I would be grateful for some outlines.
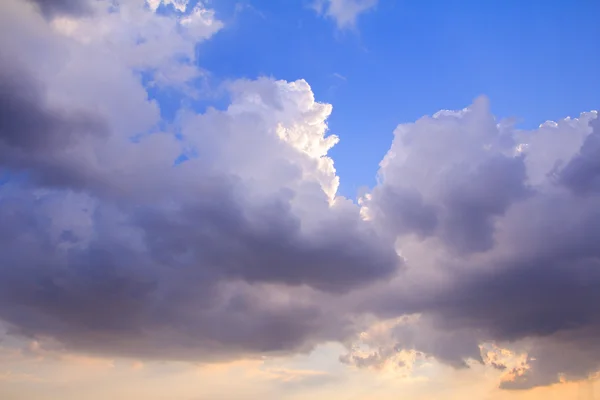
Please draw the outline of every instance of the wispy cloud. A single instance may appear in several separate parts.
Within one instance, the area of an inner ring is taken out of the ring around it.
[[[375,8],[379,0],[316,0],[313,6],[318,13],[326,17],[332,18],[340,29],[351,28],[355,26],[357,20],[360,15]]]

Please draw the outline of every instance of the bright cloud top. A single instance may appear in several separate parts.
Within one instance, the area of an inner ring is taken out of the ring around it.
[[[229,105],[222,109],[210,108],[201,114],[183,106],[173,124],[162,121],[158,104],[148,99],[148,85],[141,76],[150,76],[151,84],[174,88],[193,98],[201,75],[194,48],[224,27],[207,6],[176,1],[54,2],[7,0],[0,15],[0,166],[9,178],[0,188],[0,317],[14,336],[29,338],[53,351],[122,355],[144,359],[209,361],[306,352],[323,343],[338,342],[349,347],[342,363],[378,369],[392,362],[409,371],[430,357],[459,369],[478,363],[507,371],[502,388],[518,389],[547,385],[566,379],[582,379],[600,369],[600,254],[597,244],[600,237],[600,128],[595,110],[526,132],[492,116],[486,97],[459,111],[442,111],[396,128],[394,140],[379,169],[379,183],[356,203],[336,193],[340,182],[328,152],[339,140],[326,127],[333,106],[318,102],[306,80],[290,82],[266,78],[228,82]],[[344,27],[376,2],[331,2],[325,8]]]

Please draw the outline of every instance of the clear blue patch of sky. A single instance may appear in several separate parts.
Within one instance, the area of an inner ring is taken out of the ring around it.
[[[500,117],[518,117],[523,127],[533,127],[546,120],[571,116],[600,107],[600,54],[598,43],[600,36],[600,2],[596,0],[556,1],[482,0],[421,0],[417,1],[381,0],[375,9],[360,16],[355,30],[339,32],[332,20],[317,16],[309,1],[297,0],[222,0],[209,3],[217,12],[217,17],[225,22],[225,28],[197,48],[198,65],[209,72],[209,87],[217,88],[223,80],[267,76],[288,80],[307,79],[319,101],[333,103],[334,110],[329,122],[331,132],[340,136],[341,141],[331,152],[341,179],[341,193],[353,197],[361,186],[374,184],[379,162],[389,148],[394,128],[401,122],[410,122],[441,109],[461,109],[481,94],[490,96],[493,112]],[[180,94],[156,91],[152,95],[162,104],[165,118],[173,118],[180,103]],[[209,105],[225,106],[226,95],[192,101],[194,109],[201,111]]]

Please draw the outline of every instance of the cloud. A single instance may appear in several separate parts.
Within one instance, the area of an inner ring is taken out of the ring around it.
[[[318,0],[314,5],[314,6],[318,13],[327,17],[334,19],[339,29],[350,28],[354,26],[359,15],[360,15],[374,8],[377,4],[379,0]]]
[[[7,65],[7,63],[0,65],[0,102],[4,105],[0,110],[0,166],[31,171],[34,179],[57,183],[67,181],[81,185],[87,176],[75,168],[62,155],[77,146],[78,142],[107,134],[107,128],[104,120],[99,115],[83,110],[65,110],[48,103],[38,82],[17,66]]]
[[[348,337],[352,331],[353,318],[324,303],[353,289],[393,276],[401,263],[390,238],[379,237],[352,202],[336,195],[338,180],[328,151],[338,140],[327,134],[327,121],[332,106],[316,102],[306,81],[287,82],[268,79],[234,81],[229,87],[232,102],[226,110],[210,109],[202,115],[183,109],[174,127],[161,131],[157,105],[149,100],[137,69],[150,67],[156,74],[177,64],[175,60],[213,32],[210,10],[161,16],[140,2],[124,2],[119,9],[89,17],[107,29],[89,30],[84,20],[73,17],[67,22],[46,21],[18,2],[8,2],[6,20],[20,20],[4,28],[22,33],[0,41],[8,56],[0,69],[11,73],[2,83],[2,95],[11,101],[2,102],[1,164],[13,177],[0,191],[0,250],[0,318],[10,325],[12,334],[53,342],[58,350],[124,355],[139,358],[200,360],[205,361],[310,350],[316,343]],[[22,43],[38,43],[65,51],[40,55],[32,46],[21,52]],[[197,156],[175,166],[174,161],[188,149]],[[199,17],[200,30],[185,30]],[[164,83],[176,88],[181,82],[169,80]],[[131,41],[141,35],[148,41]],[[138,16],[134,24],[125,17]],[[137,142],[130,138],[144,132]]]
[[[584,113],[578,118],[545,124],[533,131],[520,131],[494,118],[485,99],[479,99],[467,109],[456,112],[446,111],[397,127],[393,145],[381,164],[379,185],[362,199],[364,215],[386,232],[396,235],[401,254],[407,259],[407,269],[401,280],[390,285],[389,297],[380,291],[373,298],[374,308],[387,315],[420,313],[430,324],[424,327],[419,325],[419,343],[395,329],[392,342],[397,348],[421,350],[448,364],[458,364],[467,359],[477,360],[477,344],[490,341],[527,348],[531,357],[530,370],[514,383],[502,385],[506,388],[526,388],[558,382],[560,376],[580,380],[600,368],[597,350],[598,346],[600,290],[599,254],[595,244],[600,236],[595,160],[598,129],[596,112]],[[471,348],[463,353],[439,353],[459,348],[467,337]],[[437,338],[442,334],[449,340],[440,345]]]
[[[308,351],[320,343],[363,341],[368,350],[352,348],[341,358],[345,363],[381,369],[391,361],[404,367],[432,358],[459,369],[482,362],[511,375],[501,386],[506,389],[523,389],[569,379],[582,379],[600,368],[600,285],[598,241],[600,237],[598,142],[600,130],[596,111],[546,124],[525,132],[493,117],[486,98],[480,98],[464,110],[440,112],[397,127],[393,144],[381,164],[378,184],[356,203],[337,194],[339,179],[328,151],[339,141],[326,127],[333,106],[317,102],[307,81],[237,80],[227,83],[230,105],[200,113],[183,108],[171,124],[161,120],[159,105],[150,99],[141,74],[158,84],[192,97],[200,74],[195,48],[224,26],[207,7],[179,2],[123,1],[109,10],[109,2],[95,1],[93,14],[65,13],[48,18],[20,0],[6,0],[0,8],[0,166],[11,179],[0,188],[0,317],[13,334],[51,345],[54,353],[71,351],[147,359],[208,361]],[[330,2],[323,11],[345,27],[376,2]],[[489,343],[527,357],[515,364],[482,353],[482,346]],[[176,164],[183,153],[188,160]]]
[[[46,17],[53,17],[59,15],[80,15],[89,14],[92,10],[92,0],[28,0],[35,4]]]
[[[3,96],[11,99],[4,109],[8,116],[3,119],[2,145],[5,153],[0,163],[6,166],[18,166],[40,180],[53,180],[68,187],[93,185],[106,191],[124,190],[131,186],[125,182],[116,183],[105,175],[110,164],[116,169],[136,166],[142,168],[140,157],[154,145],[177,152],[174,139],[159,135],[126,155],[130,148],[130,138],[157,129],[161,113],[154,101],[149,101],[146,89],[140,82],[139,72],[147,72],[159,84],[184,89],[198,72],[186,73],[194,57],[194,46],[219,30],[222,24],[214,19],[212,11],[196,7],[187,14],[159,15],[146,8],[144,2],[128,0],[119,4],[119,12],[108,12],[99,6],[109,4],[98,2],[98,12],[94,16],[64,18],[46,22],[19,2],[11,1],[3,5],[7,12],[1,16],[3,34],[0,40],[4,55],[1,70]],[[171,162],[179,154],[166,154],[163,162]],[[101,29],[89,28],[96,25],[105,27]],[[163,71],[175,74],[174,79]]]
[[[447,247],[458,253],[468,253],[487,250],[493,246],[493,221],[495,217],[502,216],[512,203],[527,196],[529,189],[526,180],[525,157],[510,154],[510,136],[502,137],[489,113],[486,99],[480,98],[475,102],[470,110],[455,114],[441,112],[432,118],[426,117],[413,124],[397,127],[393,146],[382,162],[380,174],[383,182],[364,201],[365,211],[372,214],[371,219],[379,220],[388,229],[399,235],[413,233],[425,237],[432,235],[439,236]]]
[[[471,329],[467,328],[452,330],[444,330],[437,326],[435,321],[425,315],[408,315],[398,318],[393,318],[387,321],[376,323],[360,334],[359,340],[351,343],[346,354],[342,355],[340,359],[343,363],[361,368],[369,368],[377,370],[381,370],[389,367],[406,370],[408,374],[429,360],[433,359],[460,369],[469,367],[468,361],[484,362],[477,336]]]
[[[578,193],[583,195],[593,193],[598,193],[600,189],[600,120],[597,119],[591,123],[596,127],[593,133],[586,137],[585,141],[581,148],[580,152],[560,171],[559,179],[562,184],[570,188],[573,192]]]

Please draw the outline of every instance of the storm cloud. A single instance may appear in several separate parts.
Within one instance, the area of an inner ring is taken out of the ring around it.
[[[13,65],[8,61],[4,61],[0,67],[0,166],[19,169],[30,172],[33,179],[59,184],[74,185],[82,185],[87,178],[82,169],[75,168],[73,157],[69,157],[68,153],[83,141],[89,140],[89,136],[100,137],[107,134],[107,125],[101,116],[82,110],[66,110],[48,103],[41,83],[19,65]]]
[[[600,255],[596,244],[600,238],[599,197],[594,187],[594,159],[597,131],[597,112],[584,113],[578,118],[545,125],[534,131],[520,131],[495,120],[482,100],[477,100],[474,105],[460,112],[441,112],[432,118],[426,117],[414,124],[398,126],[393,146],[381,165],[381,185],[363,199],[367,214],[384,230],[390,230],[390,221],[404,221],[406,215],[419,216],[427,209],[431,216],[409,224],[398,224],[399,246],[407,260],[408,270],[403,278],[415,286],[401,282],[391,284],[387,295],[380,293],[372,298],[372,307],[387,317],[402,314],[421,314],[428,324],[417,323],[419,342],[407,339],[403,323],[389,330],[388,346],[424,352],[452,365],[460,365],[469,359],[480,361],[478,345],[488,342],[502,343],[507,346],[530,346],[532,368],[516,382],[502,384],[506,388],[525,388],[557,382],[560,374],[575,379],[584,379],[600,367],[596,336],[600,328]],[[562,140],[565,148],[575,149],[567,156],[553,154],[541,144],[544,136],[551,140]],[[390,197],[384,194],[392,190],[412,193],[418,202],[395,202],[396,207],[389,205]],[[440,332],[462,332],[444,345],[436,345]],[[556,357],[557,348],[574,357]],[[469,337],[471,345],[466,348],[459,343]],[[539,176],[527,172],[544,170]],[[464,351],[448,352],[450,347]]]
[[[84,15],[92,12],[92,7],[91,2],[94,0],[27,0],[36,5],[45,16],[50,17],[61,15]]]
[[[351,334],[351,317],[319,302],[394,275],[402,264],[390,238],[382,237],[360,217],[359,208],[349,200],[333,197],[338,183],[331,161],[325,154],[338,139],[325,135],[331,106],[316,102],[308,83],[269,80],[239,81],[230,86],[232,104],[224,111],[212,109],[203,114],[182,113],[178,139],[173,132],[140,132],[130,128],[145,126],[130,119],[129,109],[115,109],[72,87],[71,98],[53,104],[49,99],[60,97],[63,87],[55,85],[60,76],[48,79],[46,86],[6,61],[2,83],[2,164],[12,179],[2,187],[1,220],[0,317],[20,336],[53,338],[68,350],[130,355],[143,358],[207,360],[306,350],[325,340],[341,340]],[[142,84],[130,66],[116,64],[114,88]],[[56,34],[48,39],[69,48],[71,58],[89,49]],[[154,105],[146,99],[133,98],[140,109],[146,110],[152,123]],[[37,40],[44,40],[33,25],[27,33]],[[175,162],[185,152],[198,154],[181,163]],[[60,72],[71,60],[56,59]],[[163,18],[146,9],[148,18]]]
[[[488,99],[482,96],[462,111],[443,111],[397,127],[391,148],[380,164],[378,183],[356,202],[338,195],[339,179],[329,152],[339,139],[327,131],[332,105],[318,102],[306,80],[280,81],[268,78],[227,82],[228,106],[199,112],[184,105],[172,121],[165,121],[143,78],[193,97],[195,46],[218,31],[222,25],[201,3],[193,10],[155,13],[159,3],[127,0],[110,10],[108,0],[84,21],[72,2],[39,2],[45,16],[69,13],[69,23],[53,23],[20,0],[5,1],[0,16],[0,165],[7,181],[0,186],[0,317],[12,335],[51,343],[62,350],[168,360],[209,361],[308,351],[321,343],[336,341],[350,346],[343,363],[376,368],[399,354],[431,358],[460,369],[476,361],[507,372],[517,367],[481,353],[487,343],[527,354],[527,369],[501,384],[505,389],[521,389],[556,383],[560,376],[580,380],[600,369],[600,258],[599,125],[596,111],[524,131],[493,117]],[[364,355],[352,348],[353,340],[364,341],[376,351]],[[92,30],[90,23],[105,26],[107,30]]]

